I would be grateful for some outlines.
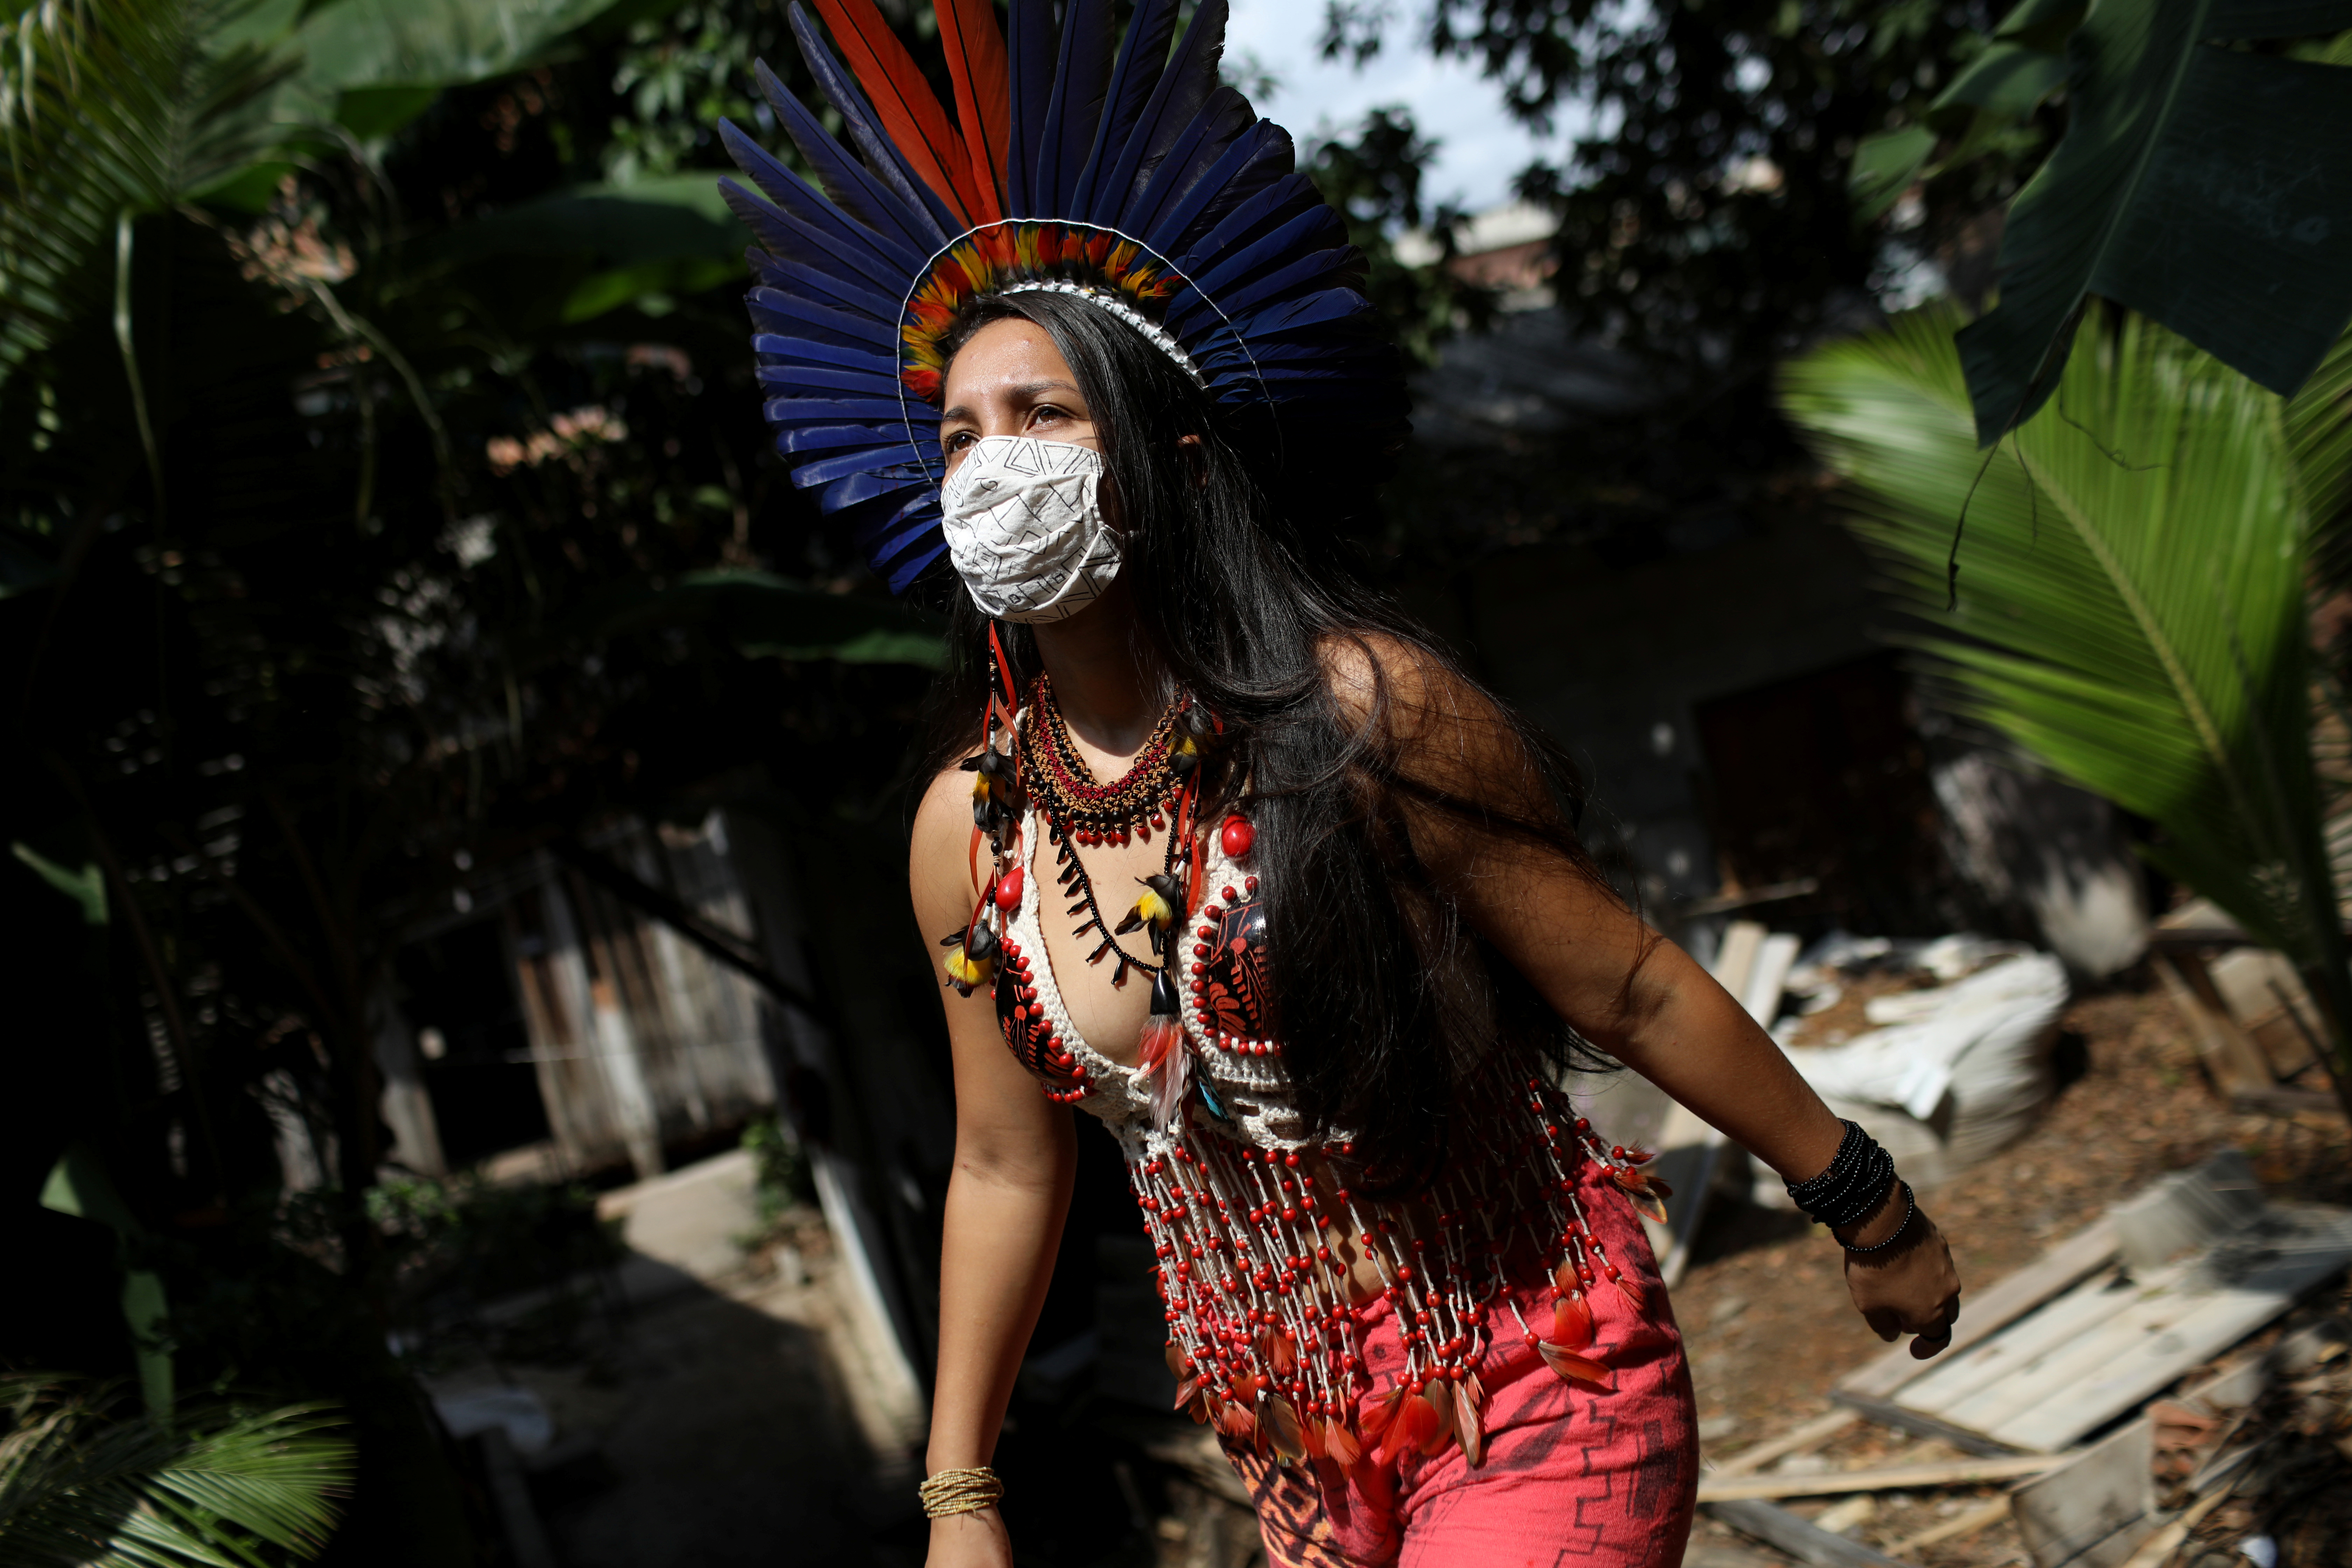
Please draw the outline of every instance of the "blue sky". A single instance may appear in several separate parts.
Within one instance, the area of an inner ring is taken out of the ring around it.
[[[1508,199],[1511,177],[1539,152],[1556,156],[1567,146],[1564,132],[1543,143],[1507,119],[1496,90],[1469,61],[1438,61],[1408,42],[1420,36],[1421,7],[1409,6],[1391,27],[1389,46],[1360,71],[1344,61],[1324,61],[1318,47],[1326,13],[1322,0],[1234,0],[1228,26],[1227,58],[1237,68],[1247,55],[1276,75],[1276,91],[1254,100],[1257,110],[1305,140],[1323,122],[1345,130],[1374,106],[1402,104],[1412,110],[1421,132],[1442,142],[1424,195],[1433,201],[1454,198],[1472,212]]]

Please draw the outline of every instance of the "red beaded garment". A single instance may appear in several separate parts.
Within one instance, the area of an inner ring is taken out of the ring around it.
[[[1637,1168],[1648,1155],[1602,1144],[1556,1087],[1528,1076],[1493,1084],[1486,1137],[1407,1205],[1377,1205],[1341,1183],[1360,1178],[1349,1141],[1308,1141],[1279,1049],[1265,1026],[1265,914],[1249,866],[1254,835],[1245,820],[1231,817],[1190,857],[1190,894],[1167,948],[1179,994],[1183,1063],[1154,1069],[1122,1067],[1088,1045],[1071,1026],[1041,935],[1039,849],[1053,829],[1034,807],[1001,818],[996,873],[974,919],[991,929],[996,1008],[1007,1042],[1054,1099],[1092,1110],[1118,1139],[1155,1247],[1180,1406],[1286,1460],[1328,1457],[1346,1467],[1460,1446],[1474,1465],[1483,1452],[1485,1394],[1472,1370],[1493,1335],[1524,1336],[1560,1377],[1604,1390],[1612,1374],[1594,1356],[1590,1289],[1618,1289],[1639,1312],[1640,1291],[1594,1237],[1577,1194],[1578,1163],[1595,1160],[1638,1205],[1654,1210],[1664,1186]],[[1408,1375],[1386,1389],[1367,1386],[1346,1258],[1354,1249],[1368,1257],[1407,1329]],[[1537,1258],[1552,1277],[1551,1321],[1528,1323],[1504,1296],[1507,1268],[1520,1283]],[[1171,1113],[1163,1073],[1187,1069]],[[1173,832],[1190,815],[1173,801],[1163,814]]]

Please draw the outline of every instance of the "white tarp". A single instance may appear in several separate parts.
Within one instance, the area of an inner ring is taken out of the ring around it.
[[[2030,951],[2013,953],[1948,984],[1876,998],[1865,1009],[1873,1021],[1885,1026],[1839,1046],[1790,1048],[1788,1054],[1801,1074],[1840,1113],[1857,1121],[1889,1149],[1906,1179],[1930,1184],[1991,1154],[2024,1132],[2053,1089],[2047,1053],[2070,992],[2063,965],[2054,955]],[[1925,962],[1925,952],[1912,962],[1933,972],[1946,966]]]

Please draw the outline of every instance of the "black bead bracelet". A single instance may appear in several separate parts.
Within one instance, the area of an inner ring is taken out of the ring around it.
[[[1854,1121],[1844,1121],[1844,1136],[1828,1169],[1805,1182],[1784,1184],[1792,1202],[1811,1219],[1835,1231],[1860,1223],[1877,1209],[1895,1174],[1891,1156]]]
[[[1904,1218],[1893,1233],[1881,1241],[1868,1246],[1855,1246],[1844,1243],[1844,1250],[1851,1254],[1863,1255],[1879,1252],[1892,1247],[1903,1237],[1917,1210],[1909,1184],[1906,1182],[1900,1184],[1906,1208]]]

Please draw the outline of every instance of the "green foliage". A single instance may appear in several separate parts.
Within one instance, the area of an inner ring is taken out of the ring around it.
[[[236,25],[257,12],[256,0],[82,0],[34,7],[0,25],[0,386],[28,356],[60,340],[75,321],[104,309],[120,265],[107,265],[122,215],[160,210],[236,175],[268,153],[278,139],[268,115],[269,95],[298,64],[284,50],[232,36]]]
[[[1451,258],[1462,214],[1449,206],[1425,205],[1421,186],[1438,146],[1419,135],[1409,110],[1399,106],[1373,109],[1348,137],[1319,142],[1307,150],[1306,164],[1319,191],[1346,216],[1350,239],[1368,258],[1364,290],[1411,361],[1432,364],[1444,340],[1461,329],[1482,330],[1492,321],[1496,292],[1456,277],[1443,263]],[[1397,257],[1393,237],[1401,231],[1425,227],[1439,242],[1442,255],[1437,262],[1412,266]]]
[[[2294,959],[2326,1003],[2348,1080],[2346,948],[2320,827],[2325,795],[2313,764],[2305,575],[2314,497],[2343,494],[2346,367],[2352,345],[2337,346],[2330,401],[2291,410],[2162,327],[2139,317],[2094,312],[2054,390],[2057,401],[1989,457],[1979,453],[1950,309],[1902,317],[1889,330],[1815,351],[1786,371],[1783,400],[1826,464],[1852,487],[1857,535],[1882,559],[1895,595],[1927,628],[1912,638],[1941,702],[2000,731],[2057,773],[2158,825],[2149,858]],[[1965,515],[1969,569],[1948,604],[1948,563]]]
[[[2352,27],[2352,4],[2315,4],[2259,15],[2202,0],[2101,0],[2066,40],[2067,132],[2045,164],[2012,204],[2003,237],[2000,304],[1959,334],[1981,444],[2032,416],[2053,392],[2085,296],[2095,293],[2160,321],[2262,384],[2286,395],[2302,384],[2352,316],[2352,76],[2340,68],[2279,58],[2226,43]],[[1999,46],[2029,63],[2035,94],[2055,87],[2052,51],[2019,43]],[[2007,112],[1989,96],[1981,112]]]
[[[122,1262],[168,1286],[168,1346],[181,1385],[256,1387],[348,1410],[367,1473],[346,1538],[389,1561],[469,1561],[464,1509],[383,1330],[399,1312],[538,1282],[609,1254],[585,1199],[447,1188],[371,1194],[383,1163],[373,1024],[399,996],[398,952],[415,931],[463,916],[474,889],[524,875],[529,845],[747,780],[771,780],[767,808],[795,822],[887,823],[929,633],[883,602],[771,459],[745,345],[740,245],[702,169],[614,189],[604,179],[630,34],[659,0],[597,5],[65,0],[9,23],[0,81],[0,641],[14,766],[0,770],[0,815],[26,852],[0,859],[0,912],[13,933],[11,994],[35,1049],[0,1054],[0,1118],[36,1169],[79,1140],[99,1152],[145,1237]],[[101,1331],[70,1365],[123,1362],[121,1271],[64,1251],[11,1261]],[[772,15],[746,0],[709,16]]]
[[[799,1143],[773,1115],[759,1118],[745,1127],[740,1145],[754,1153],[757,1167],[756,1192],[759,1214],[763,1226],[772,1224],[790,1208],[813,1204],[816,1198],[812,1168]]]
[[[1727,378],[1759,373],[1836,309],[1886,279],[1891,262],[1878,233],[1857,232],[1843,192],[1858,144],[1908,103],[1937,90],[1950,57],[1991,23],[1984,0],[1665,0],[1623,7],[1579,0],[1437,0],[1414,42],[1480,63],[1517,118],[1543,132],[1574,110],[1592,127],[1564,163],[1531,165],[1519,178],[1522,193],[1559,212],[1559,295],[1575,330],[1702,374],[1711,398]],[[1329,0],[1325,53],[1362,57],[1381,47],[1399,14],[1381,0]],[[1986,193],[1954,183],[1938,193],[1911,250],[1929,252],[1943,231],[1972,217]]]
[[[625,1250],[613,1231],[597,1220],[594,1193],[581,1184],[502,1184],[467,1174],[446,1180],[412,1177],[379,1184],[364,1194],[367,1215],[393,1243],[392,1265],[404,1279],[404,1294],[411,1299],[454,1290],[477,1302],[556,1282],[616,1262]]]
[[[634,23],[614,74],[613,89],[625,97],[626,112],[614,117],[604,159],[607,180],[624,186],[698,166],[718,166],[725,162],[716,138],[716,122],[725,117],[774,142],[772,116],[755,91],[753,66],[763,58],[789,87],[805,79],[797,44],[790,36],[782,3],[754,0],[750,4],[687,4],[657,19]],[[788,145],[773,149],[789,163],[797,163],[797,153]],[[838,132],[831,109],[825,108],[826,125]]]
[[[0,1399],[9,1420],[0,1434],[0,1559],[28,1568],[250,1568],[317,1557],[338,1518],[337,1498],[352,1479],[352,1446],[330,1432],[341,1424],[324,1406],[304,1404],[257,1414],[223,1406],[182,1406],[168,1427],[123,1411],[113,1389],[71,1378],[36,1374],[0,1377]]]

